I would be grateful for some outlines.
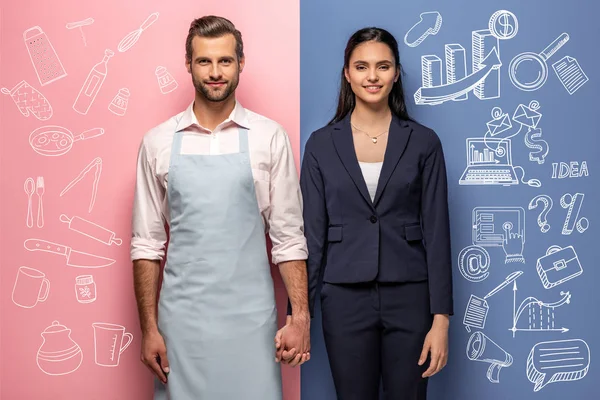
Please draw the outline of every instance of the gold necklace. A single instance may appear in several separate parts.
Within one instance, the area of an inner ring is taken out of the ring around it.
[[[362,130],[358,128],[352,123],[351,122],[351,126],[358,131],[362,132],[363,133],[370,138],[373,144],[377,144],[377,138],[382,135],[388,132],[387,130],[375,136],[370,136],[367,132]]]

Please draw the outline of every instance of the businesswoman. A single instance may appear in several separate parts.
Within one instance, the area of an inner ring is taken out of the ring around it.
[[[451,266],[446,170],[441,143],[436,133],[409,118],[404,100],[397,41],[388,31],[377,28],[365,28],[350,36],[345,52],[337,111],[328,125],[312,133],[305,146],[300,178],[304,205],[305,233],[308,245],[309,303],[313,312],[318,283],[322,281],[321,302],[325,343],[338,400],[376,400],[381,379],[387,400],[426,400],[427,379],[446,365],[449,318],[453,313]]]

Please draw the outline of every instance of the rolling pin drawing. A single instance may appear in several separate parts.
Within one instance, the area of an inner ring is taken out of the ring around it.
[[[122,244],[122,240],[115,237],[115,233],[109,230],[82,218],[75,216],[71,218],[67,217],[64,213],[60,217],[60,221],[69,224],[69,229],[77,232],[103,243],[108,245],[115,244],[120,246]]]

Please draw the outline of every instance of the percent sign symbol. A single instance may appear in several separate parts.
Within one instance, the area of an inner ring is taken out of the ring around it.
[[[536,195],[530,202],[527,209],[531,210],[535,209],[540,203],[543,205],[543,209],[537,218],[537,222],[541,229],[541,233],[547,233],[550,229],[550,225],[547,220],[547,216],[553,206],[552,198],[547,195]],[[561,203],[562,205],[562,198]]]
[[[581,233],[585,232],[589,226],[589,220],[585,217],[580,218],[579,214],[583,203],[584,197],[584,193],[577,193],[574,195],[567,193],[561,197],[560,201],[561,207],[567,209],[567,215],[563,226],[562,233],[564,235],[568,235],[572,233],[575,228]]]

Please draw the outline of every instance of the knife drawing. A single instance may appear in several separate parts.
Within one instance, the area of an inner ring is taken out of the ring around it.
[[[115,262],[115,260],[103,257],[74,250],[70,247],[40,239],[27,239],[24,243],[25,250],[34,251],[42,251],[64,256],[66,257],[68,266],[83,268],[99,268],[111,265]]]

